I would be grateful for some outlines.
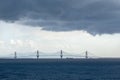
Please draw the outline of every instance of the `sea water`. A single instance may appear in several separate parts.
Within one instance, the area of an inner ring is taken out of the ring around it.
[[[75,60],[49,60],[51,59],[46,60],[42,59],[44,60],[11,60],[7,59],[9,60],[0,60],[0,80],[120,80],[120,61],[119,59],[115,60],[110,59],[108,60],[104,59],[100,60],[102,59],[83,60],[79,59]]]

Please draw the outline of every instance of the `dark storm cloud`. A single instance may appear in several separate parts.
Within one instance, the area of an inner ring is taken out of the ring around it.
[[[26,22],[24,22],[22,23],[34,26],[39,26],[43,28],[44,30],[61,31],[81,30],[85,30],[93,34],[95,34],[100,33],[98,34],[107,33],[119,33],[120,31],[120,1],[118,0],[0,0],[0,18],[1,20],[10,21],[16,21],[20,19],[25,17],[31,19]]]

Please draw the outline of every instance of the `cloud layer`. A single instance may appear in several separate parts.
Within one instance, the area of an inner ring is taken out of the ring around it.
[[[52,55],[49,53],[53,53],[56,55],[59,55],[59,53],[54,53],[55,52],[60,51],[61,49],[65,51],[71,53],[69,54],[73,55],[77,54],[78,56],[80,55],[84,55],[83,51],[84,52],[87,50],[95,55],[99,56],[108,57],[120,57],[120,38],[120,34],[115,34],[111,35],[107,34],[99,35],[94,36],[84,31],[74,31],[60,32],[56,32],[41,30],[41,28],[39,27],[30,27],[25,25],[21,25],[16,23],[11,23],[0,21],[0,56],[6,56],[10,57],[9,54],[13,54],[10,56],[13,57],[13,55],[14,51],[18,51],[16,52],[21,56],[33,54],[34,56],[36,55],[35,51],[38,50],[39,50],[46,53],[47,54]],[[105,45],[106,44],[108,45]]]
[[[21,23],[34,26],[38,26],[43,27],[41,28],[45,30],[56,31],[67,31],[80,30],[84,30],[89,32],[90,33],[94,34],[113,33],[120,33],[120,11],[120,1],[118,0],[0,0],[0,18],[1,20],[10,21],[20,21],[20,23]]]

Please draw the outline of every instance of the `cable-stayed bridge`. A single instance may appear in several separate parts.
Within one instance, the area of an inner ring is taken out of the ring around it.
[[[101,58],[92,53],[88,51],[85,51],[78,54],[79,53],[73,53],[67,52],[62,50],[50,53],[48,52],[43,52],[38,50],[34,52],[20,53],[16,51],[11,54],[7,55],[4,57],[0,57],[1,58],[8,58],[12,59],[10,58],[14,59],[27,58],[25,59],[30,58],[40,59],[47,58],[51,58],[66,59],[78,59],[79,58],[84,59],[99,58]]]

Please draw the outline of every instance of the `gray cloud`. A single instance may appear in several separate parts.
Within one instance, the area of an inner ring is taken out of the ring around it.
[[[120,1],[116,0],[0,0],[0,18],[1,20],[10,21],[16,21],[20,19],[25,17],[31,19],[22,23],[35,26],[43,26],[41,27],[45,30],[60,31],[83,30],[85,30],[93,34],[112,33],[120,33]]]

